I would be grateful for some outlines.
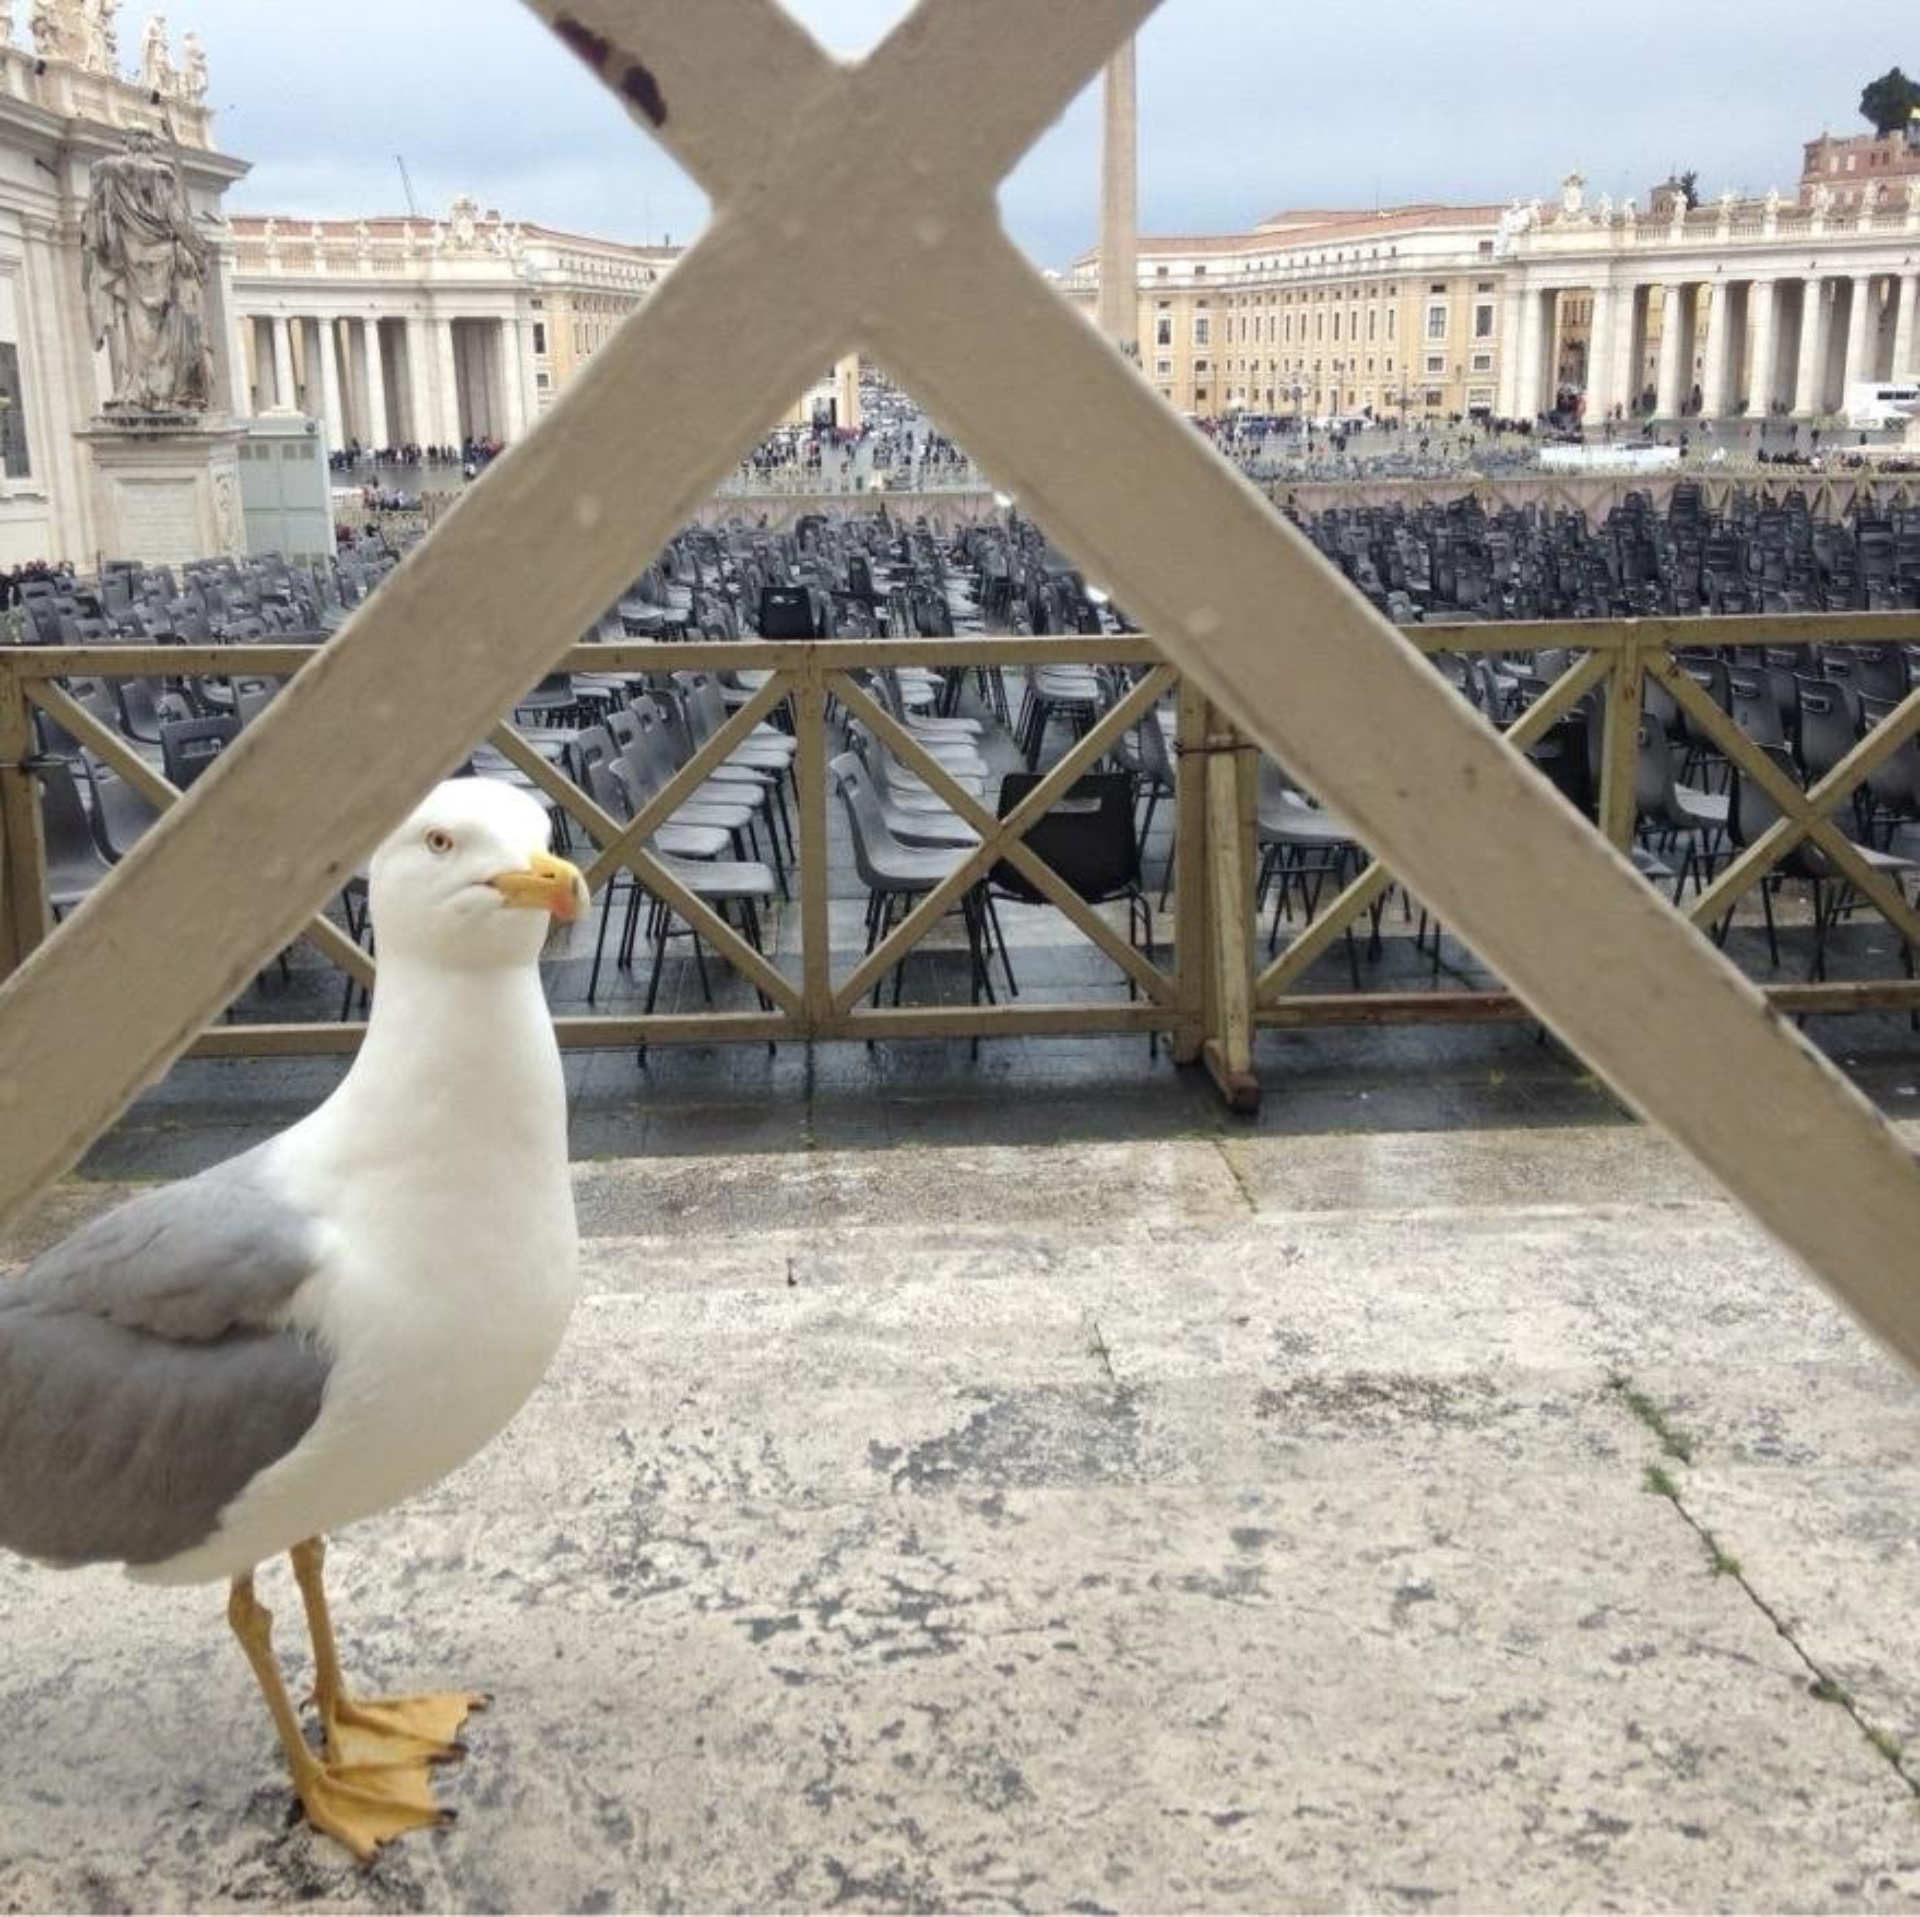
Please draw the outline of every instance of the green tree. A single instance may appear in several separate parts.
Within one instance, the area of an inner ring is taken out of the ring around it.
[[[1860,98],[1859,111],[1882,136],[1901,130],[1907,125],[1915,109],[1920,107],[1920,84],[1907,78],[1899,67],[1895,66],[1865,87]]]
[[[1688,169],[1678,175],[1676,183],[1686,208],[1692,210],[1700,204],[1698,185],[1698,172],[1694,169]]]

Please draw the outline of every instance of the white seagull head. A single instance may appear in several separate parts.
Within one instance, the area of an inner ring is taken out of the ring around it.
[[[552,922],[577,920],[588,910],[589,896],[583,876],[573,864],[549,854],[550,824],[544,808],[523,793],[496,781],[467,777],[440,784],[374,854],[370,868],[370,905],[381,960],[413,960],[463,972],[529,965],[537,959]]]

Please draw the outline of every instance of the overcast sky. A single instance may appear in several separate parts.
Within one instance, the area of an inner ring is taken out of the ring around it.
[[[1563,173],[1578,166],[1594,194],[1639,195],[1671,169],[1696,168],[1704,191],[1792,189],[1803,140],[1821,131],[1864,132],[1856,107],[1862,84],[1897,63],[1920,75],[1920,8],[1911,0],[1597,0],[1561,7],[1520,0],[1371,0],[1364,8],[1289,0],[1163,0],[1140,44],[1142,228],[1155,233],[1235,231],[1282,207],[1551,198]],[[219,144],[255,165],[229,207],[317,218],[407,211],[396,155],[404,156],[421,213],[441,213],[462,190],[515,218],[629,239],[693,239],[706,214],[703,197],[515,0],[179,0],[168,16],[173,36],[196,27],[207,46]],[[1002,199],[1012,234],[1042,265],[1061,266],[1094,238],[1098,199],[1098,89],[1078,101],[1010,179]],[[835,51],[857,53],[906,10],[905,0],[792,0],[792,9]],[[148,8],[130,0],[121,41],[135,50]],[[1074,0],[1030,0],[1036,12]]]

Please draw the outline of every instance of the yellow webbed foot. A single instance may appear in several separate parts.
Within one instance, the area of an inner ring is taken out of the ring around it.
[[[384,1766],[450,1762],[465,1755],[456,1735],[471,1712],[485,1709],[490,1699],[482,1693],[450,1693],[361,1701],[341,1697],[322,1710],[327,1756],[334,1765]]]
[[[381,1846],[415,1829],[449,1825],[457,1814],[435,1802],[425,1762],[376,1765],[339,1764],[317,1765],[300,1780],[297,1791],[308,1822],[317,1830],[343,1843],[362,1863],[372,1862]]]

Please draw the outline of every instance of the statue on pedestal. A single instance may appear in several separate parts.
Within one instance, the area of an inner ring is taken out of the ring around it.
[[[83,277],[95,343],[108,347],[112,387],[108,410],[156,413],[204,412],[210,404],[212,384],[205,312],[209,249],[196,228],[178,166],[161,155],[157,138],[147,129],[129,132],[122,152],[95,163],[82,227]]]

